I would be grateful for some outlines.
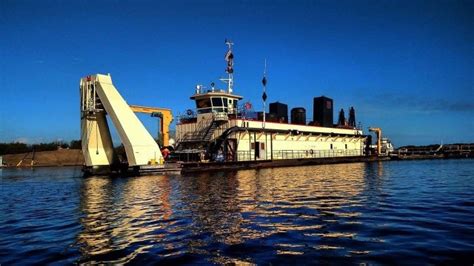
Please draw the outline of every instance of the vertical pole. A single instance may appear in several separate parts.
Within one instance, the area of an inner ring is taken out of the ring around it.
[[[229,40],[226,39],[225,42],[228,47],[228,51],[226,55],[226,60],[228,63],[227,67],[228,79],[227,81],[228,85],[228,93],[231,94],[232,94],[233,90],[233,62],[232,47],[233,43]]]
[[[161,138],[160,137],[161,130],[162,126],[162,122],[160,118],[158,116],[158,120],[157,127],[158,125],[157,135],[157,139],[159,142]],[[163,143],[162,144],[163,146]]]
[[[270,136],[270,145],[271,147],[270,146],[271,154],[271,160],[273,160],[273,133],[271,133]]]
[[[263,122],[262,126],[263,124],[263,129],[265,129],[266,115],[266,103],[267,102],[263,101]],[[265,89],[264,92],[265,94]]]
[[[249,147],[248,158],[249,162],[251,159],[251,134],[249,131],[248,133]]]
[[[265,159],[266,161],[268,157],[267,154],[268,147],[267,142],[267,132],[263,132],[265,133]]]
[[[257,148],[256,137],[256,132],[254,132],[254,160],[258,159],[257,158],[256,153]]]
[[[96,107],[96,94],[95,85],[94,87],[91,83],[91,86],[93,90],[92,89],[93,93],[93,105],[94,103],[93,107],[95,111]]]
[[[262,125],[264,129],[265,128],[266,116],[266,101],[267,97],[266,92],[266,86],[267,82],[266,77],[266,60],[265,58],[264,66],[264,70],[262,82],[263,86],[263,92],[262,96],[263,104],[263,121]]]

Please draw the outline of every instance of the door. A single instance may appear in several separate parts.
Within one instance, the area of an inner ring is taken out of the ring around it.
[[[260,157],[260,142],[255,142],[255,159],[259,159]]]

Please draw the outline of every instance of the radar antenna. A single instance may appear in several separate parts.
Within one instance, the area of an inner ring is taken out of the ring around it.
[[[233,91],[233,62],[234,56],[232,52],[232,46],[235,44],[230,40],[226,39],[224,43],[228,46],[228,50],[225,55],[225,61],[227,62],[226,73],[228,73],[228,77],[226,78],[221,78],[220,80],[227,84],[227,90],[230,95]]]

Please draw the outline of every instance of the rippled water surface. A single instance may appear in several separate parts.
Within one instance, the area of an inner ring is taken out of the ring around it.
[[[474,260],[474,160],[441,160],[435,161],[390,162],[366,164],[362,163],[240,171],[224,173],[206,173],[187,176],[165,175],[121,178],[101,177],[82,178],[78,168],[47,168],[32,170],[1,169],[0,230],[0,261],[1,265],[36,263],[120,263],[129,262],[143,264],[167,263],[172,264],[214,263],[301,264],[328,262],[371,263],[440,263],[461,262],[471,266]]]

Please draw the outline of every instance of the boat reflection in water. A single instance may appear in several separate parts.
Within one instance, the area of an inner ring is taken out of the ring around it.
[[[124,178],[97,177],[81,178],[76,168],[7,169],[2,171],[2,192],[0,228],[0,264],[118,264],[130,262],[134,264],[244,264],[248,263],[293,265],[306,264],[426,264],[471,265],[474,235],[474,160],[419,161],[396,161],[380,163],[361,163],[281,168],[183,176],[177,175],[147,176]]]
[[[212,262],[216,263],[243,262],[260,262],[255,258],[248,257],[248,253],[259,253],[257,257],[263,261],[274,256],[316,254],[330,250],[332,256],[343,256],[369,253],[363,246],[359,245],[358,232],[362,223],[359,219],[360,209],[382,180],[382,165],[368,165],[361,163],[353,164],[252,170],[224,173],[205,173],[194,176],[145,176],[134,178],[122,178],[94,177],[86,179],[83,183],[81,205],[83,231],[76,237],[83,255],[82,262],[119,262],[168,259],[177,259],[182,262]]]
[[[106,261],[117,263],[129,261],[139,254],[153,247],[153,243],[157,242],[167,237],[167,232],[163,230],[174,223],[170,219],[172,212],[169,200],[170,184],[167,176],[149,176],[151,177],[129,178],[92,177],[84,180],[80,207],[83,214],[81,221],[84,229],[78,234],[77,241],[80,246],[84,261]],[[172,244],[163,243],[168,248],[172,248]]]

